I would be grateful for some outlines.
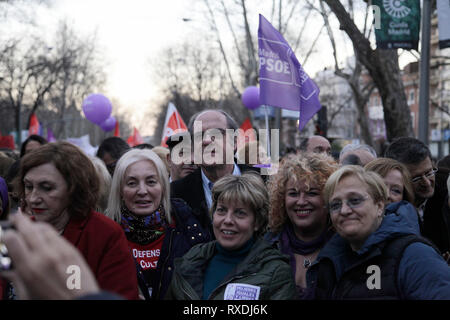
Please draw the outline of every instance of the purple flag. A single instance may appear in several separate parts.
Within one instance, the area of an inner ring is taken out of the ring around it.
[[[53,142],[57,141],[50,127],[47,127],[47,141],[49,142]]]
[[[280,33],[260,14],[258,36],[260,70],[259,68],[260,91],[260,104],[272,106],[295,111],[300,111],[299,127],[301,131],[308,121],[320,110],[321,106],[319,100],[319,89],[312,79],[307,75],[298,61],[289,45]]]

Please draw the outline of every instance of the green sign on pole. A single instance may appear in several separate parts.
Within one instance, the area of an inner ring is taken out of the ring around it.
[[[421,15],[420,10],[420,1],[416,0],[372,0],[372,6],[380,10],[374,10],[375,14],[380,14],[379,20],[380,24],[375,27],[375,31],[377,47],[383,49],[396,49],[400,48],[412,50],[413,49],[417,50],[418,46],[420,27],[420,19]]]

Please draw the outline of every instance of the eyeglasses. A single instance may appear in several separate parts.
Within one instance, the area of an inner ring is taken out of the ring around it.
[[[210,129],[203,132],[202,133],[204,139],[209,138],[213,141],[214,141],[216,137],[223,138],[226,136],[226,129],[218,128],[213,128],[215,129]]]
[[[370,197],[368,196],[364,196],[366,197],[353,197],[344,201],[347,206],[352,209],[355,209],[361,207],[365,201]],[[335,200],[337,201],[333,201],[329,204],[328,208],[331,214],[335,214],[341,212],[343,204],[344,203],[340,200]]]
[[[416,183],[420,182],[423,178],[424,177],[428,179],[432,178],[436,173],[439,170],[437,169],[432,169],[432,170],[426,173],[419,176],[415,177],[412,179],[411,180],[412,183]]]

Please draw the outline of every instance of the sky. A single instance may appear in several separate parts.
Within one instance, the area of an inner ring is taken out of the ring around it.
[[[197,15],[203,7],[202,1],[198,0],[49,0],[51,5],[47,6],[41,5],[34,9],[35,19],[44,34],[51,34],[59,21],[63,19],[81,33],[87,35],[97,31],[98,45],[107,64],[107,70],[108,82],[103,93],[112,100],[118,100],[129,115],[129,120],[139,128],[142,135],[153,135],[153,123],[149,123],[144,116],[148,111],[155,108],[158,102],[158,93],[150,62],[156,60],[161,49],[167,46],[182,42],[186,38],[199,30],[200,19]],[[334,64],[331,59],[316,59],[304,67],[311,77],[317,71],[325,67],[324,63]],[[254,18],[250,16],[251,30],[257,33],[257,14]],[[184,22],[182,18],[191,18],[191,22]],[[113,114],[124,110],[114,110],[113,104]],[[327,57],[332,58],[328,51]],[[321,38],[326,38],[325,33]]]
[[[110,98],[119,100],[122,106],[128,110],[135,110],[131,114],[131,121],[138,124],[143,117],[144,113],[155,104],[157,92],[151,76],[150,59],[154,59],[162,47],[179,42],[185,33],[186,23],[181,19],[185,17],[187,1],[179,0],[160,1],[150,0],[129,0],[125,1],[113,0],[55,0],[50,11],[57,18],[64,17],[78,29],[88,33],[97,30],[99,46],[103,51],[108,62],[108,82],[105,94]],[[153,128],[144,125],[141,129],[141,134],[148,135],[153,134]]]
[[[83,39],[96,33],[97,47],[106,66],[107,82],[102,93],[112,101],[118,101],[122,109],[115,109],[113,104],[113,113],[126,113],[131,125],[136,125],[143,136],[153,134],[153,123],[149,123],[145,116],[150,110],[158,105],[158,92],[152,72],[151,61],[155,61],[163,48],[180,42],[190,33],[195,32],[195,23],[183,21],[183,18],[191,18],[199,1],[185,0],[46,0],[48,4],[34,4],[28,0],[17,0],[14,4],[14,8],[7,16],[7,23],[0,30],[9,31],[5,33],[0,32],[0,36],[9,37],[15,33],[24,36],[33,21],[33,32],[50,40],[53,36],[60,20],[67,22]]]
[[[150,61],[156,61],[162,48],[181,42],[187,37],[191,36],[195,33],[200,34],[205,27],[201,25],[202,18],[197,15],[205,10],[203,2],[199,0],[48,0],[49,6],[41,5],[32,8],[36,23],[44,34],[51,35],[58,22],[63,19],[76,30],[85,35],[97,32],[98,46],[107,65],[106,69],[108,81],[106,85],[104,94],[110,99],[119,101],[122,110],[115,110],[113,104],[113,112],[124,112],[128,114],[131,123],[139,127],[142,135],[153,135],[153,124],[147,121],[145,115],[149,110],[158,105],[158,93],[152,71]],[[258,15],[249,18],[253,32],[257,33]],[[225,45],[233,43],[226,40],[227,34],[223,31],[221,35]],[[182,18],[191,18],[190,22],[185,22]]]
[[[182,42],[188,37],[201,35],[205,28],[202,24],[206,20],[198,15],[205,10],[203,1],[199,0],[47,0],[49,5],[38,5],[31,8],[29,0],[23,0],[27,9],[31,11],[42,35],[52,36],[60,19],[65,21],[82,35],[88,35],[96,32],[98,40],[97,44],[107,65],[107,82],[104,94],[112,100],[118,100],[122,109],[116,110],[113,103],[113,113],[127,113],[131,124],[138,127],[142,135],[153,135],[153,123],[149,122],[147,117],[148,111],[157,108],[159,100],[156,79],[152,75],[152,69],[150,62],[155,62],[164,47]],[[232,42],[230,37],[225,31],[227,27],[220,24],[221,36],[225,46],[231,46]],[[312,60],[304,69],[312,75],[319,69],[323,68],[323,60],[317,68]],[[252,32],[256,34],[258,26],[258,15],[253,15],[249,17]],[[257,12],[261,9],[257,3],[250,1],[248,7],[257,5],[252,12]],[[190,22],[185,22],[182,18],[190,18]]]

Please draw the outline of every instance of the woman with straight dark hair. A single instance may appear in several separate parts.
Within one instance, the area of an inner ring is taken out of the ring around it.
[[[30,135],[22,144],[20,154],[20,158],[22,158],[25,154],[37,149],[38,148],[48,143],[46,139],[38,135]]]

